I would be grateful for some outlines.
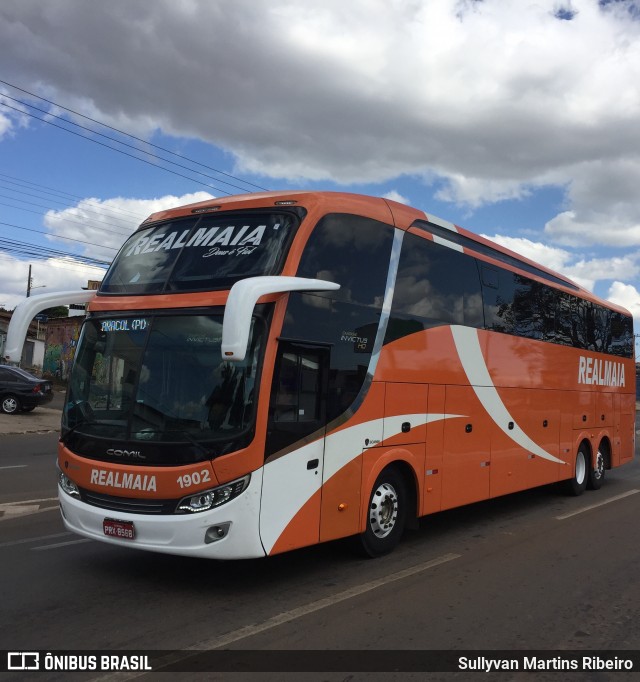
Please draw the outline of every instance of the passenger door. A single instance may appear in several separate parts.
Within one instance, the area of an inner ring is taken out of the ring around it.
[[[330,349],[327,345],[309,344],[301,342],[280,340],[270,401],[260,521],[261,537],[266,551],[273,554],[316,543],[319,539],[320,510],[326,416],[326,396]]]

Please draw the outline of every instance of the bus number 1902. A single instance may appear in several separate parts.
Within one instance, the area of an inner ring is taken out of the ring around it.
[[[199,472],[195,472],[184,474],[178,477],[177,480],[178,485],[182,488],[186,488],[199,485],[211,481],[211,477],[210,472],[206,469],[204,469]]]

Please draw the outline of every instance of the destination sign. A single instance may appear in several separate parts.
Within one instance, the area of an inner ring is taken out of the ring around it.
[[[101,321],[101,332],[111,333],[112,332],[119,332],[142,331],[146,329],[149,323],[147,319],[143,318],[122,318],[124,319],[110,320],[105,320]]]

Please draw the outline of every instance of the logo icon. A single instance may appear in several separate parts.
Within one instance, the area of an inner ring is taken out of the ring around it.
[[[32,670],[39,671],[39,652],[8,652],[7,667],[9,671],[13,670],[18,671]]]

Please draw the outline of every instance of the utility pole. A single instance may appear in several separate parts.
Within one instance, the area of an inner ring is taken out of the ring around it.
[[[33,286],[32,270],[32,266],[33,265],[29,264],[28,278],[27,287],[27,292],[25,296],[30,297],[32,289],[39,288],[45,288],[46,286],[47,285],[43,285]]]

